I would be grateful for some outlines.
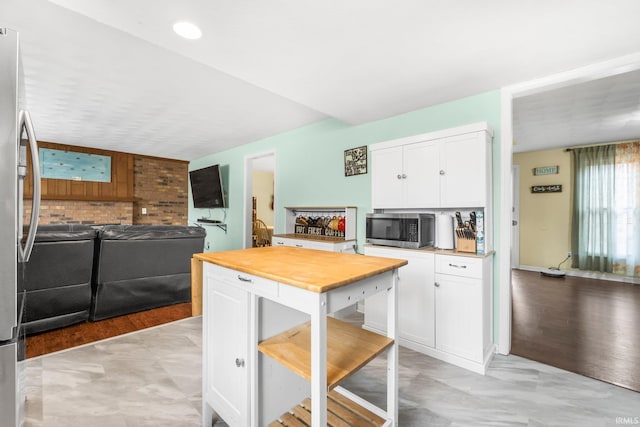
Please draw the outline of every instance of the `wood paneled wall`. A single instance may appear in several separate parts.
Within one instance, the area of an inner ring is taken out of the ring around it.
[[[68,151],[102,155],[111,157],[111,183],[54,179],[42,179],[42,200],[73,200],[96,201],[134,201],[134,155],[132,154],[91,148],[58,144],[40,141],[39,147]],[[25,184],[25,197],[29,199],[32,195],[32,175],[28,174]],[[29,158],[29,170],[31,170],[30,157]]]

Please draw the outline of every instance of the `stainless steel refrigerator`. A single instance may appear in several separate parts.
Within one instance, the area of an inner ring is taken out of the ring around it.
[[[36,232],[40,198],[40,181],[37,145],[30,116],[24,105],[24,94],[21,88],[22,82],[22,71],[19,47],[19,37],[17,32],[0,27],[0,415],[0,427],[13,427],[22,425],[24,417],[24,338],[20,325],[23,308],[29,302],[24,300],[24,295],[17,295],[17,279],[29,258]],[[28,231],[23,234],[24,222],[24,181],[28,172],[33,174],[32,218],[28,221]],[[32,171],[27,171],[27,145],[31,154]]]

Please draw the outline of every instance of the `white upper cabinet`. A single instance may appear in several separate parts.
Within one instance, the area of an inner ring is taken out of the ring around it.
[[[491,187],[491,142],[492,134],[486,123],[467,126],[380,143],[371,146],[372,178],[372,208],[377,209],[414,208],[445,208],[478,207],[487,206]]]
[[[404,204],[404,186],[405,182],[402,178],[403,168],[403,147],[393,147],[390,148],[371,151],[372,176],[372,199],[373,207],[385,208],[396,207]]]
[[[445,138],[439,142],[440,152],[440,163],[439,168],[441,198],[439,206],[445,208],[468,207],[479,207],[486,206],[488,201],[487,194],[490,190],[491,180],[488,167],[491,163],[490,150],[490,140],[485,132],[480,132]]]

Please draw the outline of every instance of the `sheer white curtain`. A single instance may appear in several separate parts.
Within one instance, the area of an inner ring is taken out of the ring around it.
[[[572,226],[572,250],[574,254],[572,267],[584,270],[607,272],[640,278],[640,142],[579,148],[573,150],[574,174],[574,208]]]
[[[613,273],[635,277],[640,277],[640,152],[640,142],[617,144],[615,156],[615,231],[614,258]]]
[[[614,208],[615,146],[611,145],[577,148],[572,150],[574,166],[574,209],[572,225],[572,250],[573,254],[572,267],[587,270],[605,272],[613,272],[614,226]]]

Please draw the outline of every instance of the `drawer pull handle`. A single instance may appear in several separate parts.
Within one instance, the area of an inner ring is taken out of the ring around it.
[[[467,265],[458,265],[450,263],[449,262],[449,266],[452,267],[457,268],[461,268],[466,269],[467,267]]]
[[[294,246],[301,248],[304,246],[301,244],[297,244]]]
[[[435,287],[440,287],[440,284],[437,282],[434,283]]]
[[[244,359],[236,358],[235,361],[236,366],[239,367],[243,367],[245,366],[245,362]]]
[[[241,282],[253,283],[252,279],[247,278],[243,277],[240,275],[237,276],[238,280],[243,281]]]

